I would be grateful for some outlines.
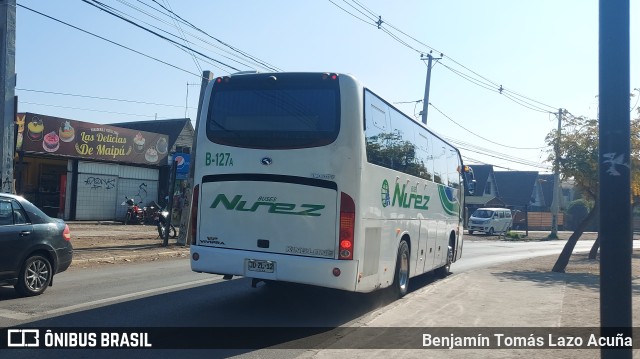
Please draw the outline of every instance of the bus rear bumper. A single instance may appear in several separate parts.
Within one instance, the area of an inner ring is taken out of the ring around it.
[[[358,260],[342,260],[256,252],[249,252],[230,249],[191,245],[190,249],[191,255],[191,269],[196,272],[200,272],[224,275],[235,275],[268,280],[282,281],[312,285],[351,291],[355,291],[358,274]],[[275,262],[273,273],[252,271],[247,268],[249,260]],[[336,276],[333,271],[337,268],[340,274]],[[194,260],[194,254],[198,255],[198,260]]]

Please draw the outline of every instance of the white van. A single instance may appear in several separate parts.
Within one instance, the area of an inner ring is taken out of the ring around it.
[[[493,235],[495,233],[504,233],[510,230],[512,225],[512,215],[510,210],[505,208],[478,208],[471,216],[468,223],[468,230],[469,234],[473,234],[476,231],[483,232],[489,235]]]

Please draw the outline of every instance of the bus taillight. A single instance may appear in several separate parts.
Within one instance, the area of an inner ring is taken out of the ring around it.
[[[330,79],[332,80],[336,80],[338,79],[338,75],[334,73],[323,73],[321,77],[322,77],[322,80],[326,80]]]
[[[342,192],[341,193],[340,215],[339,242],[339,254],[338,259],[345,260],[349,260],[353,259],[354,241],[355,215],[355,202],[350,196]]]
[[[228,83],[230,81],[230,77],[228,76],[221,76],[223,77],[219,77],[214,80],[215,84],[219,84],[225,82],[223,83]]]
[[[192,195],[191,212],[191,229],[190,233],[191,237],[191,245],[195,245],[197,236],[197,220],[198,206],[199,200],[198,202],[199,192],[199,185],[195,185],[193,189]]]

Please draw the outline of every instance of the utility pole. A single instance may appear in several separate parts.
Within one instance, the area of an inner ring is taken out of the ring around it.
[[[172,224],[173,212],[173,201],[175,189],[176,174],[177,168],[177,161],[175,161],[175,156],[173,153],[169,155],[170,163],[170,175],[168,187],[168,198],[166,206],[168,213],[165,223],[165,229],[163,241],[163,245],[164,247],[168,246],[168,243],[170,228]]]
[[[14,142],[15,102],[15,39],[16,17],[16,0],[0,0],[0,34],[1,38],[0,55],[0,112],[2,119],[0,125],[0,178],[1,186],[0,191],[6,193],[13,193],[13,175]]]
[[[198,133],[198,127],[200,123],[200,115],[202,108],[206,87],[213,78],[214,74],[210,71],[203,71],[196,119],[196,124],[193,144],[191,149],[189,175],[187,181],[187,187],[191,194],[193,185],[194,169],[196,163],[195,152],[197,144],[196,141],[196,137]],[[177,240],[177,244],[182,245],[186,245],[187,234],[189,233],[191,224],[191,208],[192,200],[190,196],[186,196],[187,198],[181,212],[181,218],[179,230],[179,235]],[[188,90],[189,83],[187,84],[187,92]]]
[[[560,151],[561,131],[561,127],[563,110],[560,108],[558,111],[558,120],[557,137],[554,148],[555,157],[554,166],[554,174],[553,193],[553,197],[551,207],[552,218],[551,231],[550,235],[547,237],[550,239],[558,239],[557,231],[558,233],[558,216],[560,204]]]
[[[427,122],[428,109],[430,88],[431,72],[432,64],[434,57],[430,54],[427,54],[427,73],[426,80],[424,97],[423,102],[423,109],[421,113],[422,115],[422,121],[426,126]],[[421,60],[424,60],[424,56],[425,55],[421,54]],[[434,58],[437,60],[442,58]]]
[[[630,0],[599,0],[599,169],[600,233],[601,241],[600,264],[600,311],[601,335],[609,337],[620,336],[632,338],[632,301],[631,264],[633,247],[631,219],[631,171],[630,166],[631,140],[629,102],[630,76]],[[633,354],[631,347],[616,348],[603,346],[601,350],[601,358],[632,358]]]

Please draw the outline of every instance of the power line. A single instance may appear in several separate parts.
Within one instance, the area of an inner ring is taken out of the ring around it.
[[[445,58],[473,75],[464,74],[460,71],[451,71],[455,74],[478,84],[483,84],[482,87],[501,94],[508,94],[511,96],[504,96],[510,100],[526,108],[541,112],[549,112],[554,111],[558,106],[551,106],[525,96],[510,90],[483,76],[458,62],[454,59],[448,56],[425,43],[419,40],[386,21],[382,21],[382,16],[375,13],[356,0],[352,0],[356,5],[368,13],[368,15],[358,9],[358,11],[372,21],[376,22],[378,28],[382,30],[399,43],[412,50],[423,55],[423,51],[419,50],[400,38],[387,29],[382,26],[384,24],[401,34],[432,51],[439,52]],[[371,24],[354,15],[345,9],[339,6],[331,0],[328,0],[337,7],[364,22]],[[543,109],[533,103],[548,107],[550,110]],[[343,0],[347,5],[347,0]],[[377,22],[373,19],[378,18]],[[348,4],[354,8],[355,6]]]
[[[78,97],[105,100],[123,102],[141,104],[149,105],[171,107],[181,108],[185,107],[181,105],[161,104],[163,103],[147,102],[143,101],[122,99],[105,97],[86,95],[75,94],[58,92],[39,90],[28,89],[20,88],[14,88],[17,90],[21,91],[41,93],[57,95]],[[196,109],[192,107],[188,108]]]
[[[106,8],[100,6],[107,6],[102,3],[96,0],[90,0],[94,2],[93,3],[88,0],[80,0],[94,7],[133,25],[167,41],[182,47],[199,55],[236,71],[240,71],[241,70],[225,63],[210,57],[185,45],[179,43],[171,39],[132,21],[121,16],[111,11]],[[101,5],[99,6],[95,4]]]
[[[484,161],[482,161],[469,157],[465,155],[461,155],[463,159],[473,161],[471,162],[477,163],[483,165],[490,165],[490,166],[508,170],[515,170],[515,169],[508,167],[498,165],[494,164],[490,164]],[[473,167],[473,164],[470,165]]]
[[[367,24],[367,25],[376,26],[375,24],[371,23],[367,20],[365,20],[352,13],[345,9],[340,6],[333,1],[331,0],[327,0],[330,2],[334,5],[342,10],[353,17]]]
[[[455,144],[458,148],[470,151],[492,157],[492,158],[496,158],[533,167],[546,168],[550,168],[550,166],[545,166],[538,162],[525,159],[505,154],[492,150],[488,149],[472,144],[449,137],[444,137],[449,141]]]
[[[85,108],[72,107],[68,106],[57,105],[38,103],[23,101],[18,101],[19,103],[24,104],[36,105],[43,106],[61,108],[79,110],[97,112],[113,114],[118,114],[123,115],[143,117],[157,117],[157,115],[147,115],[127,113],[118,112],[102,110],[93,109]]]
[[[179,19],[185,24],[203,34],[225,46],[247,58],[262,65],[263,67],[277,72],[282,70],[272,65],[233,46],[209,34],[203,30],[197,27],[174,12],[156,1],[157,0],[151,0],[155,3],[168,12],[174,15]],[[163,15],[167,16],[166,14]]]
[[[486,155],[497,159],[504,160],[508,162],[515,163],[531,167],[538,168],[546,170],[551,170],[551,168],[540,164],[533,163],[526,161],[522,161],[506,158],[499,156],[487,154],[480,151],[467,148],[458,145],[458,148],[467,151],[483,155]]]
[[[187,40],[167,31],[145,21],[128,14],[120,10],[105,4],[101,4],[104,6],[120,14],[120,15],[135,19],[136,20],[154,28],[162,32],[181,40],[185,41]],[[193,53],[186,49],[176,44],[171,44],[180,50],[186,53],[193,58],[199,71],[202,72],[202,70],[197,62],[197,58]],[[203,59],[199,59],[210,64],[224,71],[227,71],[210,62]],[[132,6],[125,1],[121,0],[115,0],[127,5]],[[148,16],[152,17],[151,15]]]
[[[100,39],[138,54],[161,63],[179,70],[195,76],[199,78],[203,77],[199,74],[197,74],[190,71],[169,63],[165,61],[159,59],[143,53],[139,51],[126,46],[93,33],[53,17],[20,4],[17,4],[17,6],[25,9],[47,18],[75,29],[82,32]]]
[[[185,46],[188,42],[185,35],[185,34],[176,18],[172,16],[172,19],[182,36],[182,41],[183,39]],[[196,57],[194,52],[193,51],[190,53],[194,62],[200,73],[204,72],[203,71]],[[166,5],[170,8],[170,6],[169,2],[165,0]]]
[[[203,47],[176,35],[170,32],[141,19],[126,13],[113,7],[109,6],[110,9],[117,12],[122,15],[136,20],[154,28],[166,34],[187,42],[188,43],[202,48]],[[195,59],[196,64],[200,72],[203,72],[196,60],[200,60],[209,64],[223,71],[228,72],[227,70],[214,63],[203,58],[199,58],[194,54],[186,49],[178,45],[173,44],[175,47],[188,54]],[[116,0],[141,12],[146,15],[171,26],[168,22],[163,21],[133,6],[125,1],[121,0]],[[249,65],[243,64],[236,60],[220,54],[216,54],[230,60],[241,64],[249,67]]]
[[[442,115],[449,120],[461,128],[473,135],[484,140],[493,144],[507,148],[522,150],[532,150],[548,148],[546,146],[542,147],[519,147],[504,145],[481,136],[463,126],[445,114],[438,108],[431,103],[428,104]]]
[[[124,0],[116,0],[119,2],[143,14],[171,27],[175,28],[176,26],[145,11]],[[194,34],[187,31],[183,31],[184,33],[210,46],[231,56],[239,57],[235,54],[234,54],[229,51],[218,46]],[[179,37],[166,30],[160,28],[136,17],[114,9],[114,10],[124,15],[137,20],[167,34],[177,38]],[[232,58],[228,56],[214,51],[218,56],[225,58],[236,63],[250,68],[253,66],[236,59]],[[137,0],[144,5],[168,17],[168,15],[153,7],[139,0]],[[197,44],[191,41],[185,40],[190,44],[204,49],[205,47]],[[200,59],[218,68],[218,66],[211,63],[204,59]],[[183,51],[185,50],[177,46],[179,48]],[[221,70],[229,72],[221,68]],[[258,68],[261,65],[257,64]]]
[[[418,99],[420,100],[409,101],[405,101],[393,102],[393,104],[404,104],[415,103],[419,103],[423,101],[422,99]]]

